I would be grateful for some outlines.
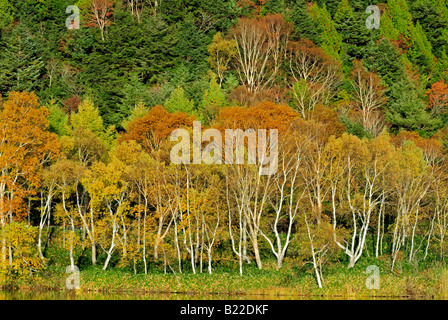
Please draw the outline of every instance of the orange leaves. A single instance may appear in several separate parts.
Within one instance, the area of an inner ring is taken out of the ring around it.
[[[47,117],[49,113],[47,109],[39,105],[37,97],[34,93],[22,92],[11,92],[8,99],[2,106],[0,110],[0,201],[0,215],[5,213],[11,210],[5,210],[4,206],[6,198],[17,207],[16,201],[22,196],[31,193],[33,189],[39,186],[41,177],[39,169],[59,152],[59,147],[56,135],[47,131],[48,123]],[[18,198],[14,199],[14,195]]]
[[[144,116],[129,123],[127,133],[120,138],[121,141],[135,140],[148,152],[154,151],[159,149],[163,141],[170,135],[173,130],[186,126],[192,126],[193,118],[186,113],[181,112],[171,113],[167,112],[162,106],[155,106]]]
[[[445,113],[448,106],[448,85],[442,81],[438,81],[432,85],[430,89],[428,89],[426,93],[428,97],[429,101],[427,108],[431,109],[431,114],[440,114]]]
[[[344,125],[339,121],[339,117],[335,110],[325,107],[321,105],[317,105],[310,113],[309,111],[308,118],[311,120],[317,121],[325,126],[325,132],[329,135],[334,135],[337,137],[347,130]]]
[[[236,106],[222,109],[218,117],[218,127],[225,128],[256,129],[277,129],[281,132],[287,130],[293,120],[300,116],[288,106],[280,104],[275,104],[271,102],[264,102],[252,107],[246,108]]]
[[[418,135],[418,133],[414,132],[402,131],[391,140],[398,146],[403,146],[406,141],[411,141],[418,147],[422,150],[426,160],[432,162],[436,159],[442,157],[442,142],[434,137],[429,139],[423,138]]]
[[[290,42],[287,49],[288,59],[288,63],[290,68],[291,74],[295,81],[299,81],[301,79],[308,81],[313,80],[314,82],[318,81],[320,77],[324,77],[327,69],[334,67],[339,68],[340,64],[335,60],[324,52],[321,48],[315,45],[311,40],[306,39],[302,39],[297,42]]]
[[[114,4],[111,0],[92,0],[90,7],[90,14],[87,26],[92,26],[100,28],[102,40],[104,41],[104,30],[106,26],[110,25],[110,17],[113,13],[112,8]]]

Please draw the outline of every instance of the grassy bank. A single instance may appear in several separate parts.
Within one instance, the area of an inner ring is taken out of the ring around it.
[[[111,269],[104,271],[98,266],[85,268],[80,271],[80,291],[100,292],[143,293],[178,293],[190,295],[222,294],[228,297],[234,295],[255,295],[270,299],[276,298],[285,299],[315,298],[332,299],[364,299],[381,298],[448,299],[448,268],[436,263],[430,264],[421,270],[405,269],[401,272],[391,273],[381,261],[370,261],[376,263],[380,269],[380,290],[366,288],[366,279],[370,276],[366,273],[367,261],[350,269],[339,266],[330,267],[324,272],[325,281],[323,289],[318,288],[312,270],[297,269],[287,266],[278,271],[272,265],[266,264],[264,270],[258,270],[254,264],[245,266],[244,273],[241,277],[235,267],[217,267],[212,275],[205,273],[193,274],[187,271],[181,274],[172,272],[166,274],[161,268],[153,267],[148,274],[134,274],[128,270],[118,269]],[[23,290],[65,290],[66,269],[52,266],[39,275],[35,275],[32,279],[17,279],[14,283],[14,287]]]

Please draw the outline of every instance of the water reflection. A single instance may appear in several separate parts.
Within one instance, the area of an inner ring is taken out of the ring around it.
[[[355,297],[348,297],[336,296],[332,297],[314,296],[288,295],[266,294],[203,294],[181,293],[169,293],[125,292],[103,292],[83,291],[63,290],[59,291],[55,290],[48,291],[30,290],[26,291],[4,290],[0,291],[0,300],[318,300],[325,299],[338,300],[355,299]],[[392,299],[409,299],[409,297],[392,297]],[[375,297],[375,299],[391,299],[391,297]]]
[[[13,291],[0,291],[0,300],[253,300],[270,299],[278,300],[279,298],[284,299],[295,299],[291,296],[280,297],[276,295],[240,294],[202,294],[180,293],[157,293],[135,292],[100,292],[84,291],[76,292],[71,290],[63,291],[58,291],[54,290],[50,291]]]

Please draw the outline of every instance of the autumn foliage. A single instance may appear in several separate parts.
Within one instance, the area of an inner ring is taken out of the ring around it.
[[[213,272],[213,265],[223,254],[236,262],[242,275],[245,263],[254,259],[258,268],[263,269],[267,254],[272,254],[279,270],[289,258],[288,248],[295,245],[293,239],[301,239],[297,259],[311,262],[319,288],[325,285],[324,266],[341,255],[346,255],[349,268],[354,267],[368,249],[380,258],[390,247],[390,269],[395,270],[407,245],[408,260],[425,253],[416,243],[417,238],[430,232],[442,255],[445,249],[442,239],[448,225],[442,221],[448,216],[442,195],[447,193],[444,130],[431,138],[423,138],[415,132],[404,131],[392,136],[385,131],[370,139],[360,138],[346,132],[346,126],[339,121],[339,110],[318,103],[304,115],[288,106],[267,101],[250,106],[220,107],[216,118],[202,129],[216,128],[223,133],[226,129],[278,130],[276,169],[271,175],[261,175],[260,170],[267,163],[173,164],[168,155],[172,143],[169,137],[174,129],[185,128],[189,133],[195,118],[187,113],[169,112],[162,106],[147,108],[140,105],[126,124],[126,131],[115,136],[114,127],[106,127],[92,99],[85,98],[67,119],[65,132],[59,139],[49,131],[48,110],[40,106],[34,93],[12,92],[1,106],[0,121],[1,178],[0,182],[1,262],[3,276],[12,271],[30,275],[49,264],[44,249],[47,224],[52,220],[60,230],[67,256],[65,263],[74,265],[78,256],[88,254],[92,265],[101,264],[104,271],[114,265],[130,266],[137,272],[148,273],[149,262],[171,264],[181,273],[187,263],[192,272]],[[359,90],[358,106],[369,101],[362,98],[381,93],[382,88],[373,75],[355,65],[352,73],[353,87]],[[39,200],[37,226],[27,226],[23,218],[32,215],[27,207],[35,197]],[[248,145],[244,145],[243,152],[249,151]],[[367,241],[370,236],[376,241]]]
[[[169,113],[161,106],[154,106],[146,115],[131,122],[128,126],[127,132],[120,139],[124,141],[134,140],[141,144],[146,151],[149,152],[156,150],[161,146],[162,141],[168,137],[173,130],[186,126],[192,126],[193,117],[190,116],[186,113],[179,112],[173,113]]]
[[[438,81],[433,84],[430,89],[427,90],[426,94],[428,95],[429,103],[427,108],[430,109],[432,114],[441,114],[446,113],[448,105],[448,85],[442,81]]]
[[[218,126],[222,128],[261,129],[277,129],[281,132],[287,130],[293,120],[299,116],[296,112],[286,105],[277,104],[270,102],[264,102],[247,108],[237,106],[224,108],[220,111],[217,121]]]
[[[20,92],[11,92],[8,98],[0,107],[0,228],[4,229],[9,222],[22,220],[26,213],[24,199],[36,194],[41,185],[42,171],[43,166],[58,155],[58,143],[56,135],[47,131],[48,125],[47,117],[49,113],[47,109],[39,105],[37,97],[34,93]],[[29,255],[32,255],[32,250],[26,252],[26,256],[22,251],[26,248],[10,244],[13,238],[11,233],[2,233],[1,240],[1,249],[0,266],[7,267],[6,261],[7,251],[11,250],[15,252],[14,258],[22,262],[14,262],[11,255],[9,261],[10,268],[15,263],[19,263],[21,271]],[[25,230],[18,225],[14,225],[17,231],[16,237],[26,237]],[[30,261],[34,257],[29,256]]]

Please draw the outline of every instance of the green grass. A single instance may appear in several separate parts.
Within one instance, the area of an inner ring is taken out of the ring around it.
[[[152,294],[174,293],[182,294],[186,297],[214,294],[230,297],[234,295],[244,295],[266,299],[360,299],[399,298],[448,299],[448,269],[438,263],[429,264],[425,269],[417,271],[411,268],[404,268],[402,273],[389,273],[389,263],[375,259],[367,259],[360,261],[353,269],[348,269],[340,264],[328,267],[324,273],[324,287],[319,290],[312,269],[308,269],[285,265],[280,271],[275,270],[274,263],[265,263],[264,270],[258,270],[254,263],[244,266],[244,275],[240,276],[236,267],[232,265],[223,266],[215,268],[213,274],[204,273],[193,274],[189,271],[182,273],[165,273],[154,265],[146,276],[142,273],[136,274],[125,269],[113,268],[103,271],[100,266],[90,266],[80,270],[80,276],[81,292]],[[39,275],[27,280],[21,279],[16,282],[16,287],[25,290],[65,290],[65,269],[52,266]],[[366,267],[371,264],[376,264],[380,269],[380,290],[369,290],[366,286],[366,280],[369,275],[365,273]]]

